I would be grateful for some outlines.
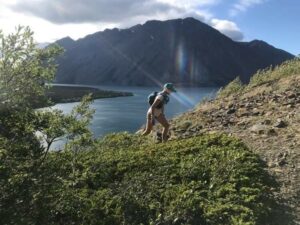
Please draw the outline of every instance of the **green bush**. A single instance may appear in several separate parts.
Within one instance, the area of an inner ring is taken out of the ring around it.
[[[239,77],[237,77],[226,86],[225,87],[220,89],[217,94],[217,98],[221,98],[230,96],[231,95],[240,93],[243,89],[244,87]]]
[[[247,149],[245,145],[236,139],[230,138],[225,135],[207,135],[159,144],[143,144],[140,136],[123,133],[110,135],[100,141],[93,150],[79,152],[76,164],[72,165],[72,152],[51,153],[42,168],[45,174],[50,174],[44,179],[47,184],[47,192],[43,195],[37,195],[38,202],[47,202],[46,207],[35,208],[36,217],[45,224],[188,224],[263,224],[271,212],[272,200],[270,189],[270,180],[257,156]],[[73,169],[75,165],[75,174]]]
[[[259,70],[255,75],[251,77],[249,84],[246,88],[249,88],[261,85],[269,82],[273,82],[281,78],[293,75],[300,75],[300,58],[296,58],[285,62],[281,65],[277,66],[274,68],[270,67],[263,70]]]

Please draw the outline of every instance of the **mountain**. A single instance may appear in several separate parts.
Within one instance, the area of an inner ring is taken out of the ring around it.
[[[167,82],[173,82],[177,84],[198,86],[219,85],[224,85],[238,76],[244,82],[248,82],[251,75],[260,69],[273,65],[277,65],[295,56],[276,48],[262,41],[255,40],[250,42],[235,42],[215,29],[193,18],[162,21],[149,21],[142,25],[137,25],[127,29],[110,29],[90,35],[76,41],[65,38],[56,42],[66,48],[65,54],[58,59],[59,65],[55,82],[64,83],[90,84],[137,85],[147,86]]]
[[[66,50],[69,50],[74,46],[75,42],[72,38],[68,37],[66,37],[61,39],[60,39],[55,42],[57,44],[61,46]]]

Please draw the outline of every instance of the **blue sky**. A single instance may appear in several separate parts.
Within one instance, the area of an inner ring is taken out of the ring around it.
[[[236,41],[249,41],[255,39],[263,40],[276,47],[287,51],[296,55],[300,54],[300,28],[299,24],[300,18],[300,0],[83,0],[0,0],[0,29],[6,33],[12,32],[15,26],[20,25],[29,25],[34,32],[37,42],[52,42],[63,37],[68,36],[77,39],[107,28],[125,28],[154,19],[161,20],[190,17],[191,16],[205,22]]]
[[[300,0],[269,0],[263,3],[251,6],[244,12],[240,12],[233,16],[229,14],[231,7],[236,1],[228,0],[227,1],[210,9],[221,18],[231,20],[235,22],[243,33],[245,42],[246,41],[257,39],[263,40],[274,46],[285,50],[295,55],[300,55]]]

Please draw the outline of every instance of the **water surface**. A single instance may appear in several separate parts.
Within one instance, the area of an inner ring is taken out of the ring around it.
[[[129,87],[107,86],[92,86],[107,90],[110,90],[132,92],[134,96],[125,97],[109,98],[99,99],[95,100],[91,106],[95,111],[95,113],[90,128],[95,137],[100,137],[106,134],[114,132],[123,132],[121,131],[136,132],[146,121],[146,113],[149,107],[147,100],[149,94],[154,91],[161,91],[156,87]],[[205,97],[213,98],[218,88],[177,88],[178,92],[170,95],[170,102],[166,105],[165,110],[166,117],[169,119],[182,113],[192,109]],[[79,103],[64,103],[62,104],[58,104],[52,107],[52,108],[61,110],[66,113],[70,112],[73,107]],[[62,143],[55,143],[54,147],[58,147]]]

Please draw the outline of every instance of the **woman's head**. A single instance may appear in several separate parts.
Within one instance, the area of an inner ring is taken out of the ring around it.
[[[174,92],[176,92],[176,89],[175,89],[173,84],[171,83],[166,83],[164,86],[164,90],[169,93]]]

